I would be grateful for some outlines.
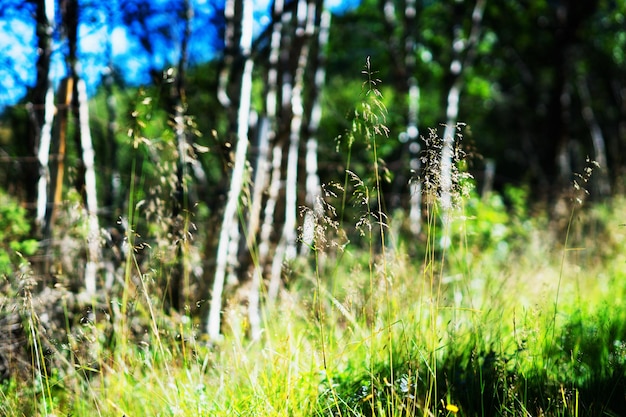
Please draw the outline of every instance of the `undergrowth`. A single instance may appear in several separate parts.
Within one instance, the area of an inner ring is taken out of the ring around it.
[[[163,244],[171,225],[160,225],[160,244],[153,248],[137,230],[150,216],[160,219],[169,189],[150,201],[141,188],[145,179],[139,167],[133,170],[129,207],[125,219],[126,249],[115,268],[112,288],[107,296],[86,301],[76,298],[63,280],[52,296],[38,288],[24,257],[0,256],[4,269],[13,261],[14,269],[2,277],[3,296],[0,300],[0,331],[7,336],[0,353],[0,414],[8,416],[38,415],[165,416],[573,416],[626,415],[626,324],[624,263],[626,259],[623,198],[582,208],[580,195],[571,199],[565,229],[546,216],[530,212],[526,189],[509,187],[499,194],[478,195],[465,166],[459,125],[454,176],[457,197],[454,211],[443,217],[437,204],[440,137],[434,128],[424,140],[425,229],[420,236],[407,235],[384,206],[383,185],[390,174],[377,153],[382,142],[392,140],[385,124],[387,114],[376,77],[367,64],[363,91],[353,113],[351,128],[337,146],[345,157],[345,178],[324,187],[323,213],[317,215],[309,259],[293,261],[291,275],[279,302],[265,308],[262,337],[251,340],[235,329],[218,342],[206,343],[198,315],[191,313],[207,300],[186,288],[184,308],[176,310],[161,284],[169,285],[172,253],[185,258],[184,272],[196,258],[190,217],[183,218],[185,239]],[[371,154],[367,167],[351,167],[352,146],[359,141]],[[8,242],[20,241],[22,229],[5,229]],[[134,146],[148,145],[138,120]],[[578,192],[590,172],[578,177]]]

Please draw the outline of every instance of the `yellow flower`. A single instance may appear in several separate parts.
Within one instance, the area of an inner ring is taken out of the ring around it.
[[[446,410],[454,414],[458,413],[459,409],[456,405],[451,404],[447,404],[446,406]]]

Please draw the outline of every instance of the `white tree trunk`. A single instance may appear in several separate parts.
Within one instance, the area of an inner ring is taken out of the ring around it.
[[[486,0],[477,0],[472,15],[472,27],[469,38],[465,41],[462,37],[460,23],[455,29],[455,34],[453,44],[453,59],[450,66],[450,71],[455,79],[447,96],[446,125],[444,130],[440,169],[441,170],[440,183],[441,194],[440,201],[443,214],[444,230],[441,246],[445,248],[450,244],[448,232],[449,213],[452,206],[452,189],[453,185],[452,170],[454,151],[454,144],[458,120],[460,92],[463,86],[463,72],[465,68],[471,65],[475,54],[475,50],[480,34],[482,18]],[[465,50],[465,59],[460,58]]]
[[[306,167],[306,196],[305,201],[310,210],[305,211],[303,221],[301,254],[307,253],[314,243],[314,235],[316,219],[322,216],[323,209],[320,201],[321,195],[321,186],[318,173],[318,157],[317,152],[318,146],[317,135],[322,115],[321,95],[325,79],[325,73],[326,49],[328,42],[331,19],[331,13],[327,10],[323,10],[321,15],[318,39],[318,59],[315,77],[315,95],[312,107],[309,125],[309,131],[310,135],[307,141],[305,161]]]
[[[48,187],[50,179],[49,164],[49,154],[51,145],[53,124],[55,111],[54,97],[54,93],[49,64],[48,66],[47,83],[44,108],[44,123],[40,128],[38,149],[39,173],[37,192],[36,217],[36,222],[42,232],[49,226],[45,224],[46,222],[46,215],[48,208]],[[51,43],[55,20],[55,4],[54,0],[44,0],[44,7],[46,19],[46,35]]]
[[[259,153],[256,166],[248,228],[248,245],[249,249],[256,242],[258,230],[260,226],[260,219],[262,207],[263,193],[267,189],[269,173],[271,169],[270,159],[270,147],[273,143],[276,136],[275,130],[276,126],[277,103],[278,65],[280,50],[282,24],[279,19],[273,23],[270,45],[269,66],[267,80],[267,92],[265,104],[267,116],[260,119],[258,132]],[[272,11],[275,16],[280,16],[283,11],[283,0],[275,0]],[[259,256],[257,260],[258,266],[263,264],[265,260]]]
[[[275,211],[280,191],[281,181],[282,149],[278,145],[273,148],[272,168],[272,172],[269,190],[268,200],[265,207],[263,224],[261,231],[259,250],[259,259],[267,259],[270,249],[270,244],[271,234],[273,230],[274,218]],[[280,286],[280,273],[282,266],[282,251],[280,255],[278,249],[275,255],[275,259],[281,256],[281,261],[277,264],[273,264],[271,268],[278,268],[277,274],[272,271],[272,277],[276,274],[279,278],[278,280],[271,279],[268,289],[268,299],[270,302],[276,299]]]
[[[453,184],[452,173],[453,156],[459,106],[459,101],[462,84],[461,78],[457,78],[449,91],[447,99],[446,123],[443,136],[443,144],[441,156],[441,177],[440,181],[441,191],[441,207],[444,214],[444,222],[452,206],[451,197],[452,188]]]
[[[250,55],[252,39],[253,17],[253,0],[243,0],[242,34],[240,44],[242,52],[246,58],[241,79],[241,90],[237,124],[237,144],[233,171],[231,175],[231,182],[221,228],[216,261],[216,270],[212,290],[209,315],[207,325],[207,332],[210,339],[215,340],[220,338],[222,295],[227,269],[227,264],[231,249],[231,241],[234,228],[238,230],[237,213],[240,195],[244,184],[248,145],[248,132],[249,128],[248,121],[251,107],[252,75],[254,63]]]
[[[415,43],[414,28],[416,17],[416,11],[415,0],[406,0],[404,13],[406,22],[405,57],[405,65],[408,76],[408,109],[406,139],[409,144],[409,156],[410,154],[409,166],[411,174],[416,179],[409,182],[409,212],[410,230],[414,235],[418,235],[421,231],[422,218],[421,211],[422,186],[421,181],[417,179],[420,174],[421,166],[420,154],[421,148],[419,141],[419,127],[418,127],[420,104],[420,91],[415,72],[416,57],[415,56]]]
[[[51,81],[49,79],[44,108],[44,123],[41,128],[38,152],[38,158],[40,169],[38,184],[36,217],[36,221],[42,231],[49,226],[45,224],[46,220],[46,215],[48,208],[48,187],[50,179],[49,164],[49,155],[52,137],[52,127],[54,119],[55,108],[54,101],[54,93]]]
[[[303,96],[304,84],[304,77],[309,56],[310,47],[308,42],[304,40],[301,47],[294,78],[293,87],[290,92],[292,117],[290,127],[290,137],[287,159],[285,186],[285,219],[281,238],[278,244],[273,261],[270,287],[277,288],[280,283],[283,260],[291,261],[297,256],[296,242],[297,238],[297,188],[299,151],[304,112]],[[311,3],[307,6],[306,0],[298,0],[297,11],[297,22],[296,36],[300,38],[313,35],[315,28],[315,4]]]
[[[418,179],[421,169],[421,147],[419,143],[419,135],[418,120],[420,96],[420,89],[414,76],[411,76],[409,83],[409,122],[407,128],[407,138],[409,142],[409,152],[410,156],[409,167],[415,179],[410,181],[409,188],[410,192],[409,203],[409,209],[410,229],[413,234],[417,235],[421,232],[422,220],[422,216],[421,211],[422,207],[422,182]]]
[[[273,10],[274,16],[282,16],[274,24],[270,44],[268,79],[268,91],[266,99],[268,146],[273,146],[270,178],[268,196],[265,206],[264,215],[259,237],[258,260],[253,277],[253,286],[258,289],[261,285],[263,274],[263,269],[268,259],[270,252],[271,235],[273,230],[275,211],[281,188],[281,174],[282,152],[280,145],[275,143],[278,107],[278,81],[279,73],[278,69],[282,39],[283,20],[287,18],[283,11],[284,2],[280,0],[275,0]],[[274,289],[270,280],[270,286],[268,290],[268,299],[270,303],[275,299],[278,289]],[[251,323],[252,334],[255,338],[254,330]]]
[[[91,137],[89,123],[88,97],[84,80],[79,78],[76,86],[77,90],[78,108],[80,132],[80,140],[83,153],[82,157],[85,169],[85,188],[88,218],[88,226],[87,247],[88,257],[85,270],[85,289],[87,294],[95,294],[96,290],[96,283],[97,271],[100,259],[100,234],[99,223],[97,213],[98,207],[95,168],[95,154]]]
[[[257,233],[260,226],[260,218],[264,191],[267,187],[270,168],[269,157],[269,122],[267,118],[262,118],[259,124],[259,146],[253,185],[253,192],[251,198],[251,204],[248,225],[248,232],[247,247],[253,254],[255,251]],[[260,337],[261,333],[260,300],[260,289],[262,281],[262,269],[267,253],[262,254],[257,250],[257,256],[253,258],[253,270],[252,281],[248,297],[248,312],[250,327],[250,334],[252,339],[256,340]]]

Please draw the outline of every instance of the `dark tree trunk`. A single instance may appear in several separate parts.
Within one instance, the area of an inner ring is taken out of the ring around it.
[[[28,164],[24,168],[24,177],[26,193],[27,207],[36,208],[35,221],[40,238],[47,236],[49,230],[46,221],[48,202],[48,182],[49,178],[48,155],[52,131],[52,124],[54,116],[54,97],[50,77],[50,68],[52,48],[52,35],[54,31],[54,2],[50,0],[36,0],[37,45],[39,52],[36,66],[37,70],[36,83],[30,93],[31,99],[29,107],[31,124],[31,134],[27,136],[27,150],[38,163]],[[41,149],[42,141],[46,149]]]

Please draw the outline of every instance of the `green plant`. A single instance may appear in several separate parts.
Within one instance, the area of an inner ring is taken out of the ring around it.
[[[179,261],[186,281],[200,248],[191,220],[193,208],[185,205],[174,222],[168,218],[173,191],[175,152],[170,132],[155,138],[147,125],[153,102],[140,95],[125,150],[132,168],[129,175],[123,264],[114,273],[114,283],[104,297],[82,302],[60,285],[48,294],[40,294],[25,263],[11,283],[5,277],[0,305],[0,335],[12,336],[0,338],[0,371],[15,338],[7,329],[22,333],[21,347],[29,354],[28,376],[13,374],[0,385],[0,415],[69,414],[81,415],[316,416],[567,416],[624,415],[623,394],[626,390],[626,311],[623,307],[626,290],[626,228],[617,226],[626,216],[623,198],[580,209],[568,217],[569,231],[564,245],[562,229],[531,213],[526,188],[510,188],[479,198],[458,148],[456,161],[456,207],[444,223],[437,200],[440,139],[433,128],[427,138],[423,173],[426,226],[421,237],[404,236],[387,221],[382,190],[389,176],[380,151],[394,138],[386,127],[388,112],[375,73],[367,63],[364,73],[366,80],[340,147],[346,168],[341,183],[325,184],[322,210],[311,211],[315,216],[308,259],[289,264],[290,276],[278,302],[264,308],[262,335],[250,340],[241,332],[225,332],[222,342],[207,344],[200,330],[202,325],[194,312],[205,300],[190,290],[183,309],[170,308],[165,290]],[[78,248],[83,238],[78,196],[68,194],[63,218],[65,229],[63,239]],[[246,322],[245,302],[228,312],[235,324]],[[356,150],[366,152],[357,164],[351,157]],[[155,191],[146,191],[147,184],[162,184]],[[156,161],[163,157],[162,166],[146,166]],[[13,229],[12,236],[28,232]],[[442,240],[447,227],[449,241]]]
[[[25,209],[20,206],[18,202],[4,191],[0,189],[0,275],[8,276],[18,269],[24,258],[32,255],[38,250],[38,241],[29,237],[30,233],[30,225],[27,219],[27,214]]]

